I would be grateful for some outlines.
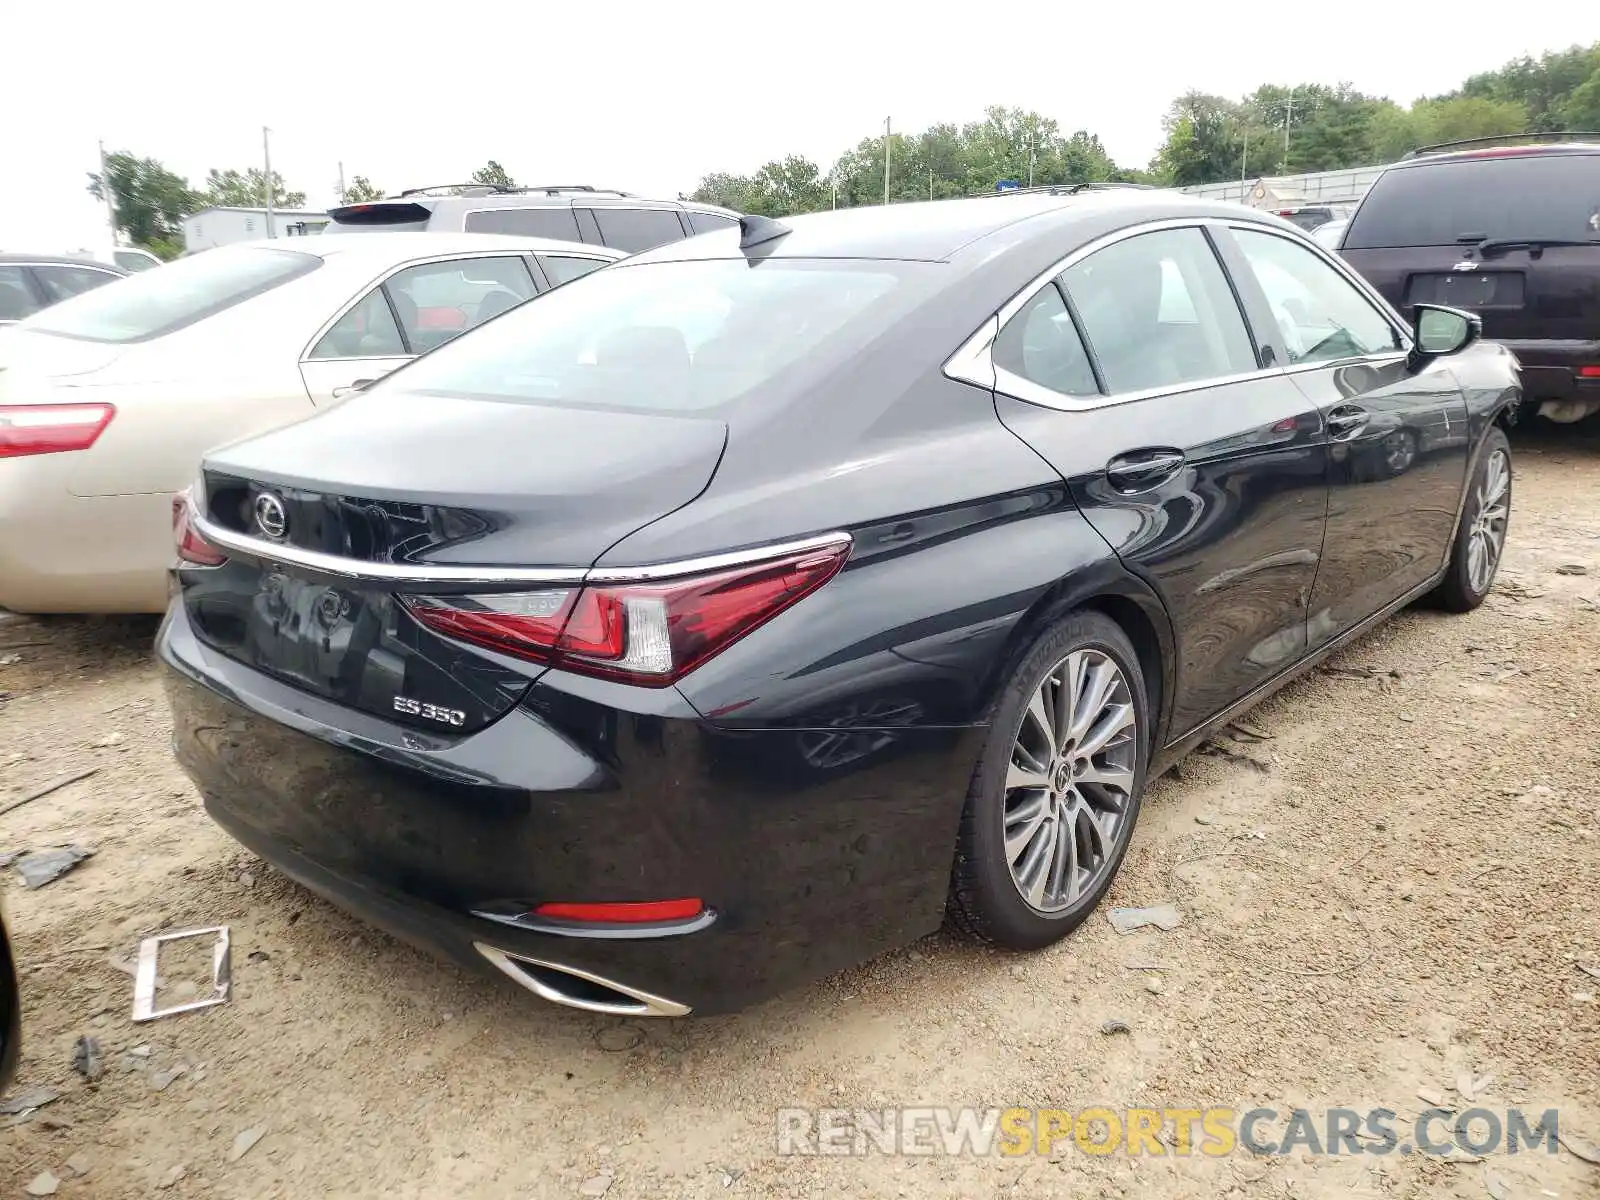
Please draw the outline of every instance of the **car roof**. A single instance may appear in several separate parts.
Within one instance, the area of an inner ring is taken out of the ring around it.
[[[1120,226],[1170,218],[1247,219],[1282,228],[1296,228],[1282,218],[1238,205],[1156,190],[1108,190],[1069,195],[1019,195],[1002,193],[977,198],[856,207],[780,219],[789,234],[753,248],[752,254],[761,257],[886,259],[946,261],[973,244],[1008,229],[1027,234],[1067,234],[1080,223],[1086,232],[1111,220]],[[713,231],[633,256],[630,263],[730,257],[730,247],[738,247],[736,231]]]
[[[324,233],[294,238],[260,239],[231,245],[293,251],[314,255],[324,259],[390,261],[462,253],[490,253],[498,251],[576,255],[593,258],[617,259],[625,256],[622,252],[600,245],[543,238],[500,234],[428,231],[424,232]]]
[[[1489,146],[1451,151],[1431,151],[1424,149],[1392,165],[1389,169],[1398,169],[1446,163],[1492,159],[1496,160],[1576,155],[1600,155],[1600,142],[1578,142],[1574,141],[1511,145]]]
[[[21,252],[0,252],[0,263],[81,266],[87,266],[115,273],[126,274],[121,268],[113,264],[105,263],[83,255],[76,256],[57,254],[32,254]]]

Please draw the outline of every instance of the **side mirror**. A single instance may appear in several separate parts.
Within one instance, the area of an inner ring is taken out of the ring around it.
[[[1482,334],[1482,320],[1472,313],[1457,309],[1429,304],[1415,305],[1414,345],[1410,355],[1413,367],[1420,367],[1435,358],[1459,353],[1480,339]]]

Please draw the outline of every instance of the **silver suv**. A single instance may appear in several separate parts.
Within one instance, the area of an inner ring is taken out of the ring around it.
[[[521,235],[601,245],[632,254],[701,233],[736,226],[740,215],[727,209],[691,202],[646,200],[624,192],[585,186],[512,187],[467,184],[413,189],[380,200],[347,205],[330,210],[325,233],[420,231],[478,232]]]

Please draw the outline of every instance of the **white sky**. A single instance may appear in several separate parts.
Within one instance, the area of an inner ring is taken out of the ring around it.
[[[1512,22],[1488,9],[1387,0],[1338,0],[1311,20],[1300,5],[1032,0],[904,4],[810,0],[783,5],[485,0],[455,6],[400,0],[293,5],[223,1],[144,10],[96,0],[11,0],[4,18],[6,116],[0,124],[0,249],[45,251],[86,246],[104,230],[103,210],[84,192],[85,172],[97,169],[97,143],[155,157],[199,185],[208,169],[260,165],[262,124],[271,126],[273,166],[318,209],[333,201],[339,164],[389,190],[459,180],[493,157],[521,182],[591,184],[672,197],[712,170],[751,171],[770,158],[799,151],[823,166],[892,116],[897,132],[976,119],[987,104],[1026,107],[1099,134],[1117,162],[1143,166],[1161,140],[1160,119],[1171,98],[1191,87],[1235,97],[1264,82],[1341,82],[1406,103],[1521,55],[1600,40],[1600,5],[1584,0],[1522,0]]]

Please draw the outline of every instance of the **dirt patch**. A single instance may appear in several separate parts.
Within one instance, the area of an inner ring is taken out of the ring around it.
[[[1223,755],[1194,754],[1151,790],[1129,859],[1107,904],[1178,903],[1186,918],[1178,929],[1117,935],[1100,915],[1064,944],[1032,957],[989,952],[944,934],[733,1018],[639,1024],[560,1011],[412,952],[302,892],[216,831],[169,757],[167,716],[148,651],[152,622],[60,621],[0,624],[0,806],[64,776],[96,772],[0,817],[0,852],[80,843],[96,853],[48,887],[25,892],[8,868],[3,899],[23,966],[26,1047],[17,1089],[45,1086],[60,1098],[22,1119],[0,1116],[0,1196],[50,1170],[63,1197],[784,1196],[1454,1196],[1600,1195],[1600,1168],[1541,1151],[1464,1164],[1419,1156],[1093,1157],[1070,1145],[1022,1159],[778,1157],[774,1113],[790,1105],[877,1109],[910,1105],[1392,1108],[1408,1119],[1429,1105],[1419,1092],[1464,1108],[1463,1085],[1489,1110],[1561,1108],[1562,1130],[1600,1144],[1600,981],[1582,969],[1600,966],[1600,445],[1524,435],[1517,444],[1517,502],[1505,572],[1487,607],[1466,619],[1411,611],[1255,711]],[[235,998],[222,1008],[136,1027],[129,1021],[131,957],[142,935],[221,921],[233,926]],[[99,1040],[105,1073],[89,1083],[71,1065],[80,1035]]]

